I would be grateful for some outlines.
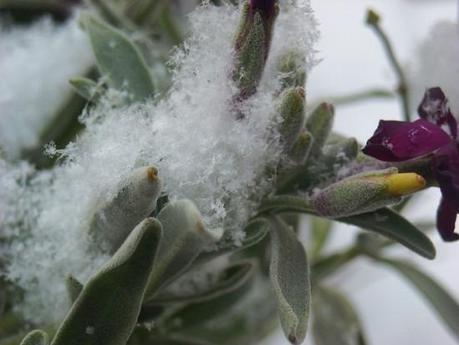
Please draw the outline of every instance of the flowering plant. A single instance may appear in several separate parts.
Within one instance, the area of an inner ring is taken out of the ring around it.
[[[442,197],[436,225],[445,242],[459,239],[453,227],[459,210],[459,154],[457,140],[457,122],[440,87],[428,89],[418,111],[421,119],[409,123],[406,81],[391,49],[388,54],[400,75],[399,91],[407,121],[382,121],[365,147],[333,130],[334,106],[326,102],[310,107],[306,101],[306,78],[319,60],[314,46],[318,38],[317,25],[308,1],[242,0],[239,5],[229,1],[205,1],[201,3],[156,0],[116,1],[26,1],[0,2],[0,9],[10,14],[10,23],[3,30],[8,51],[0,67],[8,71],[21,70],[33,50],[36,61],[21,86],[30,91],[14,94],[9,86],[2,93],[0,123],[0,244],[1,272],[0,345],[127,345],[165,344],[169,345],[252,344],[261,341],[280,324],[288,343],[303,344],[309,327],[317,344],[366,344],[366,336],[354,307],[340,290],[327,284],[327,279],[357,257],[365,257],[396,270],[424,295],[454,335],[459,336],[459,304],[436,282],[414,264],[387,256],[386,247],[398,245],[426,259],[435,259],[436,250],[428,235],[401,214],[411,195],[431,186],[440,186]],[[328,253],[323,249],[337,221],[362,228],[354,243],[342,252]],[[33,18],[44,11],[63,23],[55,24],[48,16],[23,30],[11,22]],[[367,21],[391,48],[375,13],[370,11]],[[35,77],[47,69],[47,85]],[[307,241],[303,239],[306,218],[310,235]],[[73,89],[66,88],[68,78]],[[47,60],[54,53],[56,61]]]

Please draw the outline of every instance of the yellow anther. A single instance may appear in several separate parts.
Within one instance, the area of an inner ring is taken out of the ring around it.
[[[390,175],[385,178],[387,185],[387,189],[388,193],[394,196],[401,196],[413,193],[422,189],[425,187],[426,183],[425,179],[421,176],[415,173],[399,173],[397,174]]]

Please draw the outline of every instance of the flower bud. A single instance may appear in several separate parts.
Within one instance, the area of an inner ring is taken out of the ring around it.
[[[321,152],[322,148],[326,141],[331,131],[333,125],[334,115],[334,109],[333,105],[326,103],[322,103],[310,114],[306,121],[306,130],[311,133],[314,139],[313,144],[311,148],[311,156],[318,156]]]
[[[309,155],[313,142],[313,138],[310,133],[303,129],[294,143],[289,153],[289,158],[294,162],[300,165],[305,163]]]
[[[425,187],[425,181],[421,176],[414,173],[405,173],[399,174],[396,168],[391,168],[381,171],[374,171],[355,175],[337,182],[316,193],[311,200],[311,204],[316,212],[322,216],[332,218],[343,217],[370,212],[388,205],[394,204],[399,202],[402,196],[421,190]]]
[[[156,209],[156,203],[161,191],[161,180],[159,179],[157,169],[153,167],[143,167],[135,170],[123,180],[118,185],[116,193],[112,199],[97,208],[91,223],[89,231],[94,235],[97,242],[106,243],[109,245],[109,251],[112,252],[116,251],[136,225],[149,216]]]
[[[282,119],[279,130],[281,138],[287,149],[291,148],[297,139],[304,125],[305,115],[305,94],[303,88],[292,88],[285,90],[281,97],[281,102],[278,109]]]
[[[243,4],[241,21],[235,39],[235,66],[233,72],[233,78],[240,90],[240,98],[245,99],[254,93],[261,78],[268,55],[272,37],[272,30],[274,22],[278,12],[278,8],[275,0],[249,0]]]

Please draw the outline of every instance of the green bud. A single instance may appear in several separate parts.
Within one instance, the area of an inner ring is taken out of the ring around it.
[[[314,139],[311,149],[311,156],[318,156],[321,152],[322,148],[326,141],[332,129],[334,118],[334,109],[333,105],[326,103],[322,103],[310,114],[306,121],[306,128],[308,132],[310,132]]]
[[[335,144],[325,145],[323,149],[323,156],[322,161],[326,166],[335,171],[341,167],[347,164],[352,161],[357,157],[359,150],[359,146],[355,138],[348,138],[341,140],[337,141]]]
[[[305,94],[303,88],[292,88],[285,90],[281,96],[281,103],[279,106],[278,111],[283,119],[279,129],[282,141],[283,141],[287,149],[291,148],[299,136],[304,125],[305,115]]]
[[[235,65],[233,73],[233,78],[240,90],[240,99],[246,99],[255,92],[262,75],[269,51],[272,38],[272,30],[274,22],[278,12],[277,4],[273,3],[269,8],[258,7],[249,0],[242,7],[242,12],[241,19],[238,30],[235,37]]]
[[[332,218],[350,216],[370,212],[388,205],[394,204],[400,201],[402,196],[407,195],[424,188],[425,184],[425,180],[419,175],[412,173],[405,173],[399,174],[397,168],[390,168],[385,170],[368,172],[352,176],[332,184],[314,195],[311,199],[311,204],[314,210],[321,216]]]
[[[313,138],[311,134],[304,129],[299,135],[297,139],[294,143],[289,153],[289,158],[294,162],[300,165],[304,164],[309,156],[310,152],[313,142]]]
[[[305,84],[307,75],[305,67],[306,63],[306,58],[302,52],[296,50],[292,50],[287,53],[280,58],[278,62],[278,69],[281,74],[280,79],[283,90],[290,87],[303,87]]]
[[[161,191],[161,181],[157,174],[157,169],[153,167],[143,167],[135,170],[121,182],[116,189],[117,191],[111,200],[97,207],[94,215],[92,219],[89,231],[95,236],[96,242],[108,243],[110,253],[116,251],[136,225],[151,214],[156,209],[156,203]]]

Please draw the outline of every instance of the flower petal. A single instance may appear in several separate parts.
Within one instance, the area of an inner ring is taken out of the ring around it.
[[[457,216],[457,210],[453,204],[449,203],[447,199],[442,198],[440,205],[437,211],[437,227],[440,234],[443,240],[449,242],[459,240],[459,234],[454,232],[455,228],[455,224]]]
[[[392,121],[387,121],[381,120],[375,133],[368,141],[366,146],[362,151],[366,154],[380,160],[394,162],[399,161],[403,161],[422,156],[432,152],[452,142],[450,136],[439,127],[426,120],[420,119],[414,122]]]
[[[422,119],[424,119],[441,126],[446,124],[448,126],[450,133],[453,138],[457,138],[458,131],[457,124],[456,120],[451,112],[448,100],[440,87],[436,87],[428,89],[425,93],[424,97],[421,103],[418,108],[418,113]]]

